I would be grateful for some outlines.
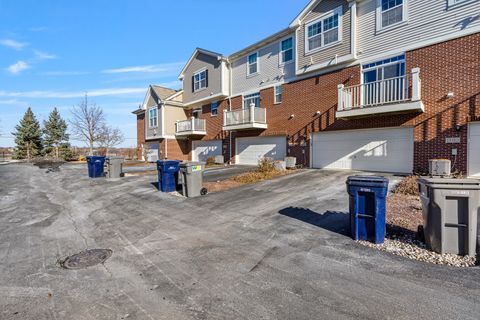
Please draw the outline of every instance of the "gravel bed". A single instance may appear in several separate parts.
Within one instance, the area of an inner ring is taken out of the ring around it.
[[[456,267],[472,267],[476,265],[476,257],[465,256],[465,257],[452,254],[439,254],[427,249],[424,243],[416,239],[414,234],[409,234],[401,235],[401,236],[393,234],[388,234],[384,243],[379,245],[365,241],[356,241],[365,246],[414,260],[440,265],[446,265]]]

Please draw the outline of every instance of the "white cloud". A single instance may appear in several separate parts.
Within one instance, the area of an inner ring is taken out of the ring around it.
[[[38,60],[47,60],[56,59],[57,57],[56,55],[43,52],[39,50],[34,50],[35,58]]]
[[[107,69],[102,71],[102,73],[109,74],[133,73],[158,73],[165,72],[178,71],[185,64],[182,62],[176,62],[170,63],[153,65],[137,66],[127,67],[112,69]]]
[[[0,45],[16,50],[22,50],[25,46],[29,45],[26,43],[18,42],[18,41],[11,39],[0,39]]]
[[[91,90],[70,92],[62,91],[34,91],[16,92],[0,91],[0,97],[21,98],[79,98],[84,97],[86,93],[91,97],[109,96],[124,95],[130,95],[134,94],[145,93],[146,88],[142,87],[143,88],[115,88],[97,89]]]
[[[19,61],[12,65],[10,65],[6,70],[12,74],[19,74],[30,67],[29,64],[24,61]]]

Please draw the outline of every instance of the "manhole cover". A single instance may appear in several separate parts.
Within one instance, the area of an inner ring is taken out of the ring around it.
[[[61,266],[66,269],[81,269],[90,267],[99,264],[103,263],[105,261],[112,255],[113,251],[109,249],[89,249],[84,251],[77,254],[72,255],[68,257],[62,261],[59,262]]]

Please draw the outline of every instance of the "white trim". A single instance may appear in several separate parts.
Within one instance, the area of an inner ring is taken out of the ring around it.
[[[181,90],[180,90],[172,95],[166,98],[165,101],[169,101],[173,99],[183,93],[183,89]]]
[[[155,106],[148,107],[147,113],[148,115],[148,128],[151,129],[158,128],[158,108],[159,110],[158,105],[153,105]],[[151,119],[152,119],[151,114],[150,114],[152,110],[156,110],[155,125],[150,125]]]
[[[254,95],[258,94],[260,103],[259,107],[261,107],[261,94],[260,90],[256,90],[250,93],[248,93],[242,94],[242,107],[243,111],[245,109],[244,104],[245,106],[245,96]]]
[[[382,6],[382,0],[377,0],[376,13],[376,31],[377,35],[380,32],[388,30],[404,25],[408,23],[408,0],[403,0],[401,5],[402,7],[402,20],[393,24],[383,27],[382,24],[382,13],[383,15]],[[387,11],[392,10],[399,6],[397,6],[387,10]]]
[[[193,86],[194,92],[192,93],[197,93],[199,92],[207,89],[208,85],[207,86],[208,80],[207,67],[204,67],[194,72],[192,77],[193,79]],[[198,89],[194,88],[196,87],[195,84],[196,82],[195,78],[197,75],[201,75],[203,73],[205,73],[205,87],[201,87],[201,83],[202,81],[200,76],[199,77],[199,82],[198,80],[199,87]]]
[[[225,60],[226,58],[222,55],[218,53],[211,51],[199,48],[196,48],[195,50],[185,65],[182,69],[180,74],[178,78],[179,80],[183,80],[185,72],[188,67],[192,62],[195,58],[198,53],[202,53],[207,55],[215,57],[219,60]]]
[[[153,137],[149,136],[145,138],[146,142],[148,139],[148,141],[153,140],[170,139],[174,139],[177,138],[173,135],[163,135],[161,136],[155,136]]]
[[[357,3],[358,2],[354,1],[349,3],[350,13],[351,19],[350,24],[351,22],[351,35],[350,33],[351,38],[351,42],[350,44],[351,48],[350,52],[354,57],[354,59],[357,59]]]
[[[335,118],[341,119],[345,119],[353,117],[358,117],[367,116],[397,112],[409,111],[414,112],[414,111],[423,113],[426,110],[422,101],[408,101],[410,102],[398,103],[394,103],[370,107],[350,109],[345,110],[341,111],[336,111]]]
[[[316,18],[305,23],[304,32],[304,47],[305,55],[313,54],[314,53],[328,48],[341,43],[343,39],[343,5],[342,5]],[[325,41],[324,20],[336,15],[338,15],[338,26],[336,27],[338,30],[338,38],[336,41],[329,43],[325,45],[324,42]],[[312,25],[319,23],[321,21],[321,46],[314,49],[310,49],[309,46],[308,28]]]
[[[165,105],[163,104],[160,105],[161,119],[162,124],[161,131],[161,135],[164,136],[165,136]]]
[[[341,57],[336,58],[334,57],[329,61],[312,65],[307,67],[302,70],[297,70],[295,75],[299,75],[307,73],[321,69],[334,66],[337,66],[345,62],[349,62],[350,61],[355,60],[355,58],[353,54],[349,54]],[[344,67],[346,66],[341,66]]]
[[[296,27],[301,25],[302,19],[316,6],[319,1],[320,0],[311,0],[304,8],[295,18],[290,24],[289,27],[292,28]]]
[[[199,103],[202,103],[207,101],[211,101],[215,99],[219,99],[223,97],[227,97],[229,96],[222,93],[219,93],[217,94],[199,99],[188,103],[184,102],[184,106],[186,107],[190,107],[195,105]]]
[[[278,105],[282,103],[283,101],[283,86],[282,84],[278,84],[274,86],[274,105]],[[282,97],[281,101],[278,101],[277,98],[277,88],[281,88],[281,92],[280,94]]]
[[[296,43],[294,39],[293,35],[286,37],[283,39],[279,40],[279,44],[278,42],[279,48],[279,55],[278,53],[279,61],[279,67],[280,67],[293,63],[295,59],[295,45]],[[282,58],[284,50],[282,50],[282,42],[289,40],[290,38],[292,41],[292,49],[291,47],[292,53],[292,59],[288,61],[284,62],[283,63]]]
[[[480,125],[480,121],[474,121],[467,123],[467,175],[468,177],[477,178],[478,180],[478,176],[472,176],[470,171],[471,163],[471,159],[472,159],[469,152],[472,141],[471,140],[471,128],[472,124],[474,126]]]
[[[447,9],[451,9],[470,3],[472,3],[478,0],[447,0]]]
[[[247,78],[253,77],[259,75],[260,73],[260,56],[259,51],[258,51],[250,53],[245,57],[247,57],[246,66],[247,70],[246,71]],[[253,55],[256,55],[256,72],[252,73],[250,73],[250,68],[249,57]]]
[[[211,102],[210,105],[210,113],[211,117],[217,117],[218,115],[218,109],[219,105],[218,101],[215,100]],[[214,104],[215,102],[217,106],[216,109],[217,113],[214,115],[212,113],[212,104]]]

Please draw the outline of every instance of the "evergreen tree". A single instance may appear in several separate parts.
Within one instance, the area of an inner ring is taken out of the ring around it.
[[[69,136],[66,132],[67,128],[67,122],[61,118],[60,114],[55,107],[52,112],[51,112],[47,121],[44,121],[44,129],[43,129],[45,149],[47,153],[55,152],[55,158],[59,158],[59,150],[61,145],[68,142]]]
[[[20,122],[15,128],[16,132],[12,133],[15,137],[15,141],[16,145],[14,153],[14,159],[23,159],[27,158],[29,160],[33,157],[38,155],[41,153],[42,147],[41,132],[40,125],[30,107],[29,107],[26,112],[24,116]]]

